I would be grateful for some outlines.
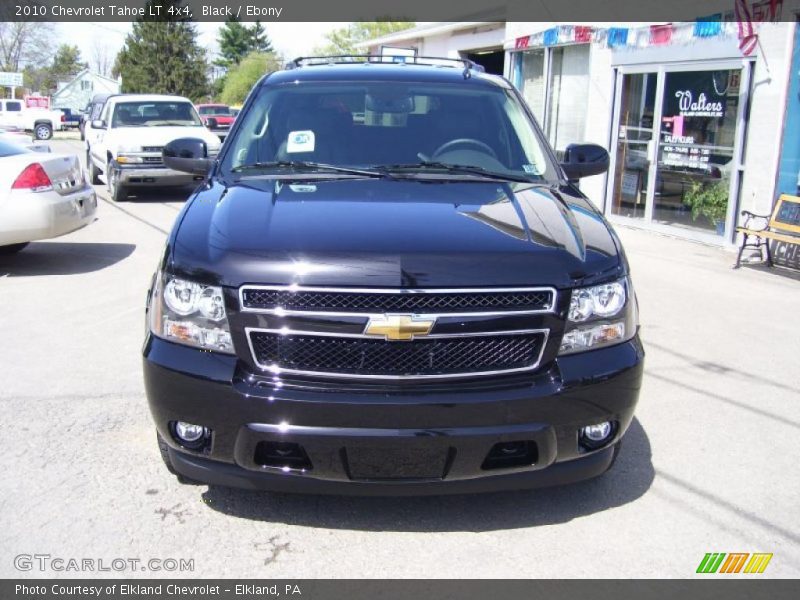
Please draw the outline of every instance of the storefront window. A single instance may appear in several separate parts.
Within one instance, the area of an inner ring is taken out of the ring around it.
[[[538,122],[543,126],[544,120],[545,84],[544,75],[544,67],[545,55],[544,50],[524,52],[519,55],[521,70],[520,76],[521,80],[518,84],[523,96]]]
[[[555,48],[551,49],[550,77],[547,126],[548,139],[557,151],[563,151],[570,143],[584,142],[587,104],[587,92],[590,86],[589,77],[590,48],[588,44],[582,44]]]

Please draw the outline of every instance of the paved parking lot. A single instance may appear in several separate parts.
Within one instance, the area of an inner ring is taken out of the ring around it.
[[[648,354],[645,381],[638,412],[613,472],[596,480],[556,489],[475,496],[389,499],[290,496],[180,485],[162,467],[143,391],[140,354],[146,287],[184,196],[179,193],[150,195],[115,206],[100,187],[99,221],[64,238],[34,244],[17,256],[0,259],[0,379],[2,487],[0,491],[0,577],[21,576],[14,566],[15,555],[42,553],[65,558],[195,559],[195,572],[174,575],[210,577],[691,577],[705,552],[774,552],[765,577],[800,577],[800,478],[798,474],[800,383],[800,276],[752,267],[731,271],[734,256],[729,252],[629,229],[620,229],[632,267],[641,309],[642,333]],[[56,141],[53,147],[84,153],[79,141]],[[79,576],[88,574],[32,571],[25,576]],[[136,572],[125,575],[171,575]]]

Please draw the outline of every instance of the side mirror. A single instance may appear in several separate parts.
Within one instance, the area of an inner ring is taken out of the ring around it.
[[[102,129],[106,128],[106,124],[104,120],[100,119],[96,119],[91,121],[91,127],[94,129]]]
[[[609,167],[610,160],[608,152],[601,146],[594,144],[570,144],[566,149],[564,153],[564,157],[561,165],[566,175],[569,180],[576,180],[585,177],[600,174],[606,172]]]
[[[166,167],[178,171],[199,175],[206,175],[211,167],[213,161],[208,158],[207,145],[203,140],[195,138],[180,138],[167,143],[162,151],[162,157]]]
[[[216,118],[212,117],[208,117],[205,122],[206,122],[206,127],[210,129],[214,129],[218,127],[218,122]]]

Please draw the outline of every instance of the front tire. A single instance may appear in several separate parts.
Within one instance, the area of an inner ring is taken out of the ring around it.
[[[47,123],[39,123],[34,126],[34,137],[38,140],[42,140],[42,141],[51,139],[53,135],[53,129],[51,125]]]
[[[101,183],[99,176],[100,171],[97,168],[93,161],[91,157],[91,151],[87,150],[86,160],[87,168],[91,184],[96,185]]]
[[[29,242],[20,243],[8,245],[4,245],[0,246],[0,255],[9,255],[17,253],[23,249],[28,246]]]
[[[108,184],[108,189],[112,202],[121,202],[126,200],[128,196],[127,188],[119,182],[119,171],[114,166],[114,162],[110,162],[107,164],[106,177]]]

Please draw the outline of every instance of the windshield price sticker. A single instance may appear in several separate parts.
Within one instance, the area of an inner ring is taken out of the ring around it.
[[[289,133],[287,143],[286,152],[290,153],[313,152],[315,148],[315,135],[313,131],[309,130],[305,130],[303,131],[293,131]]]

